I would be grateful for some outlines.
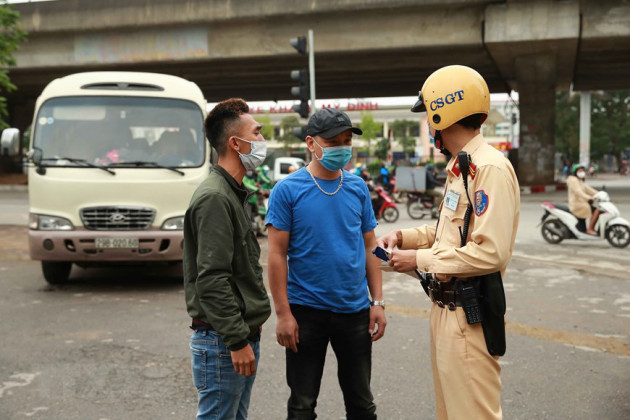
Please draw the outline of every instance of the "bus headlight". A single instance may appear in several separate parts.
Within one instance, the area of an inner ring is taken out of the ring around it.
[[[180,217],[175,217],[167,219],[162,225],[161,229],[164,230],[183,230],[184,222],[184,216],[178,216]]]
[[[58,230],[65,231],[74,230],[74,227],[70,220],[61,217],[45,215],[35,214],[31,213],[29,216],[29,228],[33,230],[49,230],[47,231]]]

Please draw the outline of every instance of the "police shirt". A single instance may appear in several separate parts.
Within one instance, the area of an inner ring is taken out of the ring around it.
[[[462,148],[470,155],[472,164],[468,181],[468,192],[473,205],[466,245],[462,247],[460,233],[464,227],[464,218],[468,202],[462,177],[455,156],[451,159],[447,166],[446,194],[442,203],[438,224],[431,226],[427,225],[416,228],[402,230],[402,240],[401,249],[418,249],[416,257],[418,269],[424,272],[438,274],[439,280],[448,280],[449,276],[467,277],[492,273],[500,270],[503,275],[511,257],[518,225],[520,208],[520,191],[518,182],[512,165],[502,153],[486,143],[480,133]]]

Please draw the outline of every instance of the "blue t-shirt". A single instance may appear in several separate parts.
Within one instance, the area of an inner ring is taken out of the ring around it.
[[[341,313],[354,313],[369,307],[366,271],[366,259],[363,234],[372,231],[377,225],[367,187],[362,179],[344,170],[342,187],[336,195],[328,196],[319,190],[306,169],[302,168],[275,184],[270,196],[266,222],[277,229],[290,232],[288,251],[288,297],[290,303]],[[327,192],[334,192],[339,184],[339,179],[325,180],[317,178],[319,185]]]

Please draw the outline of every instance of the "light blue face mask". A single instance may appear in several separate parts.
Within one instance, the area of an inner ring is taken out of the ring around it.
[[[331,171],[335,171],[344,168],[348,164],[352,157],[352,146],[342,146],[328,147],[324,148],[314,140],[315,143],[322,149],[323,153],[321,158],[318,158],[316,154],[314,154],[320,163],[327,169]]]

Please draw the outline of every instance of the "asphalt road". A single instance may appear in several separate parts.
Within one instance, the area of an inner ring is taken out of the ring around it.
[[[42,280],[39,264],[28,260],[26,237],[27,198],[24,192],[0,191],[0,364],[0,419],[193,419],[197,398],[190,377],[189,333],[179,267],[161,268],[73,269],[70,283],[61,287],[50,287]],[[540,201],[564,201],[567,193],[522,196],[521,221],[514,257],[504,280],[508,304],[508,351],[502,359],[503,408],[506,419],[630,419],[630,249],[613,249],[604,242],[545,244],[536,226],[541,214]],[[383,278],[389,325],[385,337],[374,345],[372,382],[380,419],[434,419],[434,407],[429,352],[428,312],[430,305],[417,282],[404,275],[388,274]],[[275,343],[275,319],[273,315],[263,330],[261,361],[250,408],[250,419],[283,419],[288,395],[284,372],[284,351]],[[329,351],[318,408],[319,419],[344,419],[343,402],[337,381],[334,355]],[[607,181],[612,198],[626,217],[630,216],[630,180]],[[377,234],[418,224],[410,219],[402,206],[399,222],[379,225]],[[264,238],[261,243],[265,263],[267,247]]]

